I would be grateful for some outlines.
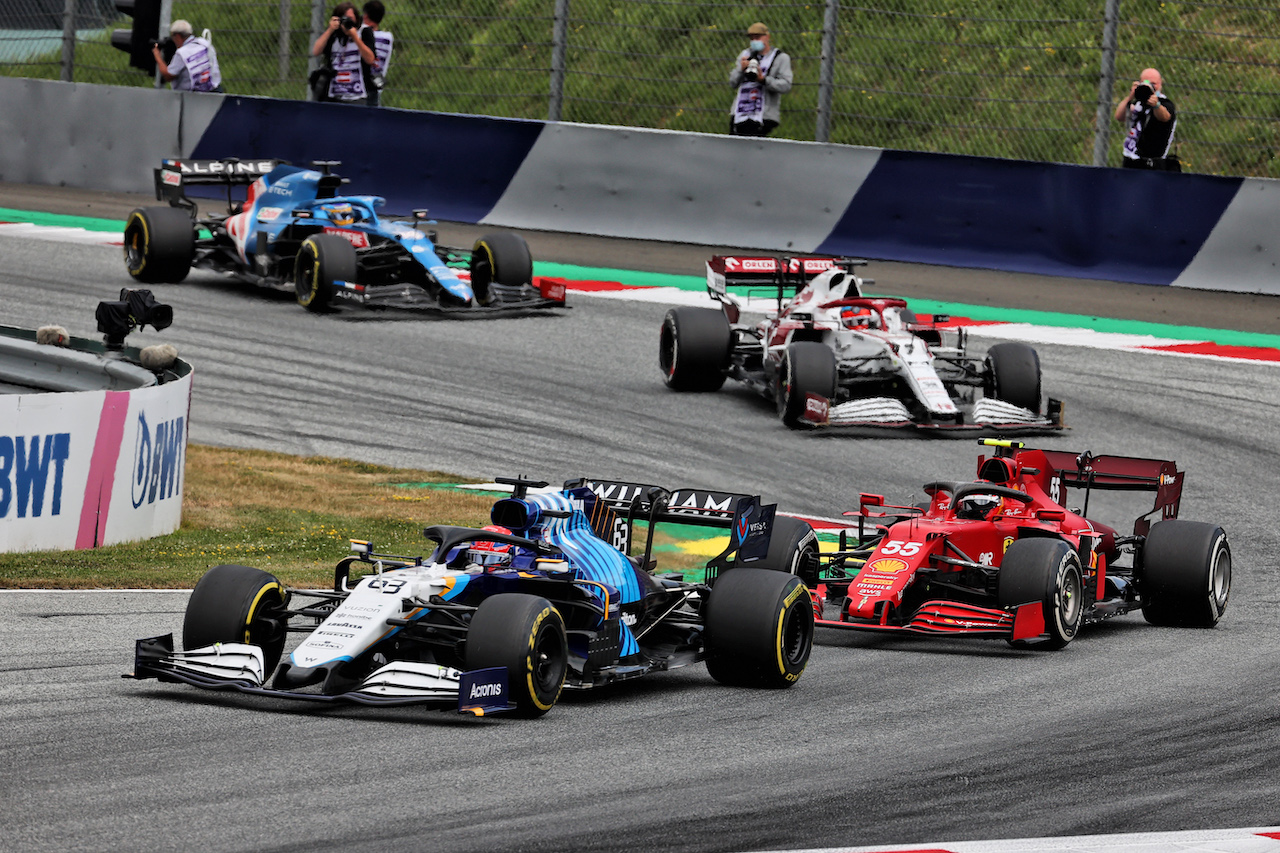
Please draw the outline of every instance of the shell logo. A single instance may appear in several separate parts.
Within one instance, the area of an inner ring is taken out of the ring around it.
[[[899,572],[904,571],[908,568],[908,564],[904,560],[882,558],[869,564],[868,569],[872,571],[888,574],[893,574]]]

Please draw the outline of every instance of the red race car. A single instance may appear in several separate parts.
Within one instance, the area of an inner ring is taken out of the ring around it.
[[[1171,461],[1024,448],[1021,442],[983,439],[995,454],[979,458],[977,482],[925,484],[930,502],[910,507],[887,506],[882,495],[861,494],[856,544],[843,532],[838,553],[818,555],[814,548],[796,569],[811,587],[819,626],[876,632],[1001,638],[1015,644],[1060,650],[1075,638],[1081,625],[1140,609],[1148,623],[1166,626],[1213,627],[1225,611],[1231,584],[1231,555],[1225,531],[1215,524],[1177,519],[1184,474]],[[1089,517],[1090,500],[1098,492],[1154,492],[1154,508],[1135,519],[1131,536]]]

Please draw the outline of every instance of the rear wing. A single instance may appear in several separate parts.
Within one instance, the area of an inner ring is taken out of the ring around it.
[[[183,187],[203,185],[225,186],[248,185],[286,161],[271,159],[242,160],[231,158],[223,160],[196,160],[188,159],[176,160],[166,159],[154,172],[156,199],[175,203],[185,197]]]
[[[1146,535],[1150,526],[1150,516],[1159,513],[1162,520],[1177,518],[1184,476],[1173,461],[1108,455],[1094,456],[1087,451],[1079,454],[1063,451],[1042,450],[1055,476],[1063,487],[1083,488],[1085,492],[1084,514],[1087,514],[1088,493],[1095,489],[1109,491],[1146,491],[1156,493],[1153,510],[1135,521],[1135,535]]]
[[[569,495],[585,495],[584,508],[596,533],[630,557],[635,521],[648,521],[648,533],[641,562],[646,570],[653,570],[651,558],[655,528],[659,522],[690,524],[728,529],[730,534],[727,549],[707,562],[707,582],[711,583],[720,572],[736,566],[755,562],[767,556],[777,505],[762,505],[760,496],[694,489],[678,489],[674,491],[651,485],[582,478],[565,482],[564,489]]]
[[[780,301],[801,289],[816,276],[836,266],[851,272],[853,267],[867,265],[865,260],[831,256],[776,257],[766,256],[735,256],[714,256],[706,263],[707,289],[712,298],[725,302],[732,302],[732,297],[726,289],[731,286],[765,288]],[[875,283],[868,279],[860,279],[861,284]]]

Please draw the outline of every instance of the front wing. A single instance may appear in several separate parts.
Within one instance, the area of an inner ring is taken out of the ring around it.
[[[1021,605],[1014,612],[951,601],[937,600],[924,602],[906,622],[892,625],[864,620],[843,621],[820,618],[815,620],[816,626],[849,630],[894,634],[909,634],[933,636],[962,636],[1016,640],[1033,639],[1042,635],[1045,630],[1043,608],[1040,603]]]
[[[224,643],[192,650],[174,652],[173,634],[137,640],[135,647],[135,671],[122,677],[142,680],[152,678],[165,682],[184,683],[206,689],[235,691],[248,694],[324,703],[354,703],[375,706],[425,705],[441,709],[455,708],[460,713],[482,716],[514,710],[516,706],[508,701],[507,671],[503,667],[463,672],[438,665],[404,661],[391,662],[372,673],[353,691],[332,695],[267,687],[262,650],[257,646],[240,643]]]
[[[1046,414],[1042,415],[1006,402],[985,398],[978,400],[962,421],[918,422],[899,399],[886,397],[864,398],[833,405],[824,397],[808,394],[803,419],[809,426],[825,429],[854,428],[877,429],[910,429],[923,432],[946,433],[981,433],[1005,435],[1037,434],[1067,429],[1063,419],[1062,401],[1050,398]]]

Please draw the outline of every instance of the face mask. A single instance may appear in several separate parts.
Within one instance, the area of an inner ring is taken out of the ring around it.
[[[751,51],[758,53],[763,52],[764,48],[764,42],[761,40],[751,40],[749,46]]]

